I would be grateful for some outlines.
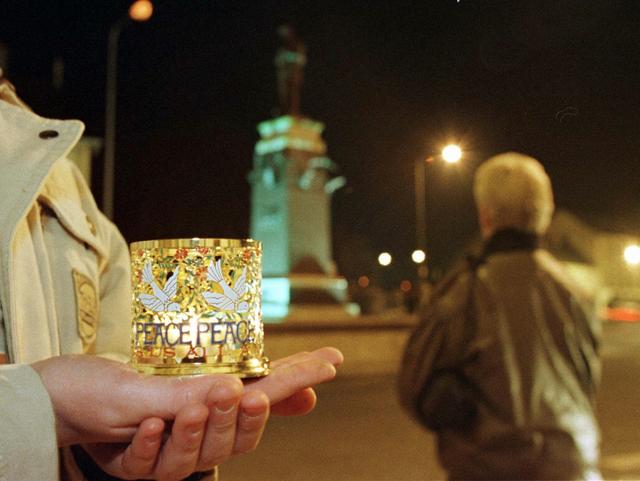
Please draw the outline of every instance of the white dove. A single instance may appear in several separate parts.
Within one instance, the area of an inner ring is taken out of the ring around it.
[[[177,290],[177,282],[179,271],[179,267],[177,267],[172,276],[168,279],[163,288],[159,287],[152,273],[151,263],[147,262],[143,269],[142,276],[143,280],[151,286],[154,294],[147,294],[143,293],[139,295],[139,299],[144,306],[156,312],[165,311],[181,311],[180,304],[170,301],[176,296]]]
[[[249,304],[245,301],[241,301],[242,297],[246,294],[248,287],[246,283],[246,266],[242,273],[235,281],[235,285],[232,287],[225,281],[222,274],[221,259],[218,259],[218,261],[209,265],[207,278],[217,283],[222,289],[224,293],[217,293],[209,291],[202,294],[207,303],[222,310],[233,310],[238,313],[247,312],[249,308]]]

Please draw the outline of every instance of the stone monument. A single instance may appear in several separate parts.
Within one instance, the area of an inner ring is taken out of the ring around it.
[[[263,312],[266,320],[325,320],[357,314],[357,306],[347,303],[347,281],[338,275],[332,256],[330,195],[344,184],[344,177],[335,176],[336,165],[327,157],[327,147],[322,137],[324,123],[300,115],[300,99],[304,66],[306,62],[306,48],[291,26],[285,25],[277,28],[282,43],[275,56],[278,85],[279,116],[258,124],[260,139],[255,146],[253,169],[249,177],[252,186],[251,199],[251,237],[263,242]]]

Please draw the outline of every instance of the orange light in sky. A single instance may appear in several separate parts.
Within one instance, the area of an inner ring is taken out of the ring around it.
[[[147,0],[137,0],[129,7],[129,15],[132,20],[140,22],[146,21],[152,16],[153,12],[153,5],[151,1]]]

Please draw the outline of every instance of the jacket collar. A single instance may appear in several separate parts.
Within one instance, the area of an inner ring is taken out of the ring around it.
[[[485,243],[482,257],[485,258],[497,252],[504,252],[518,250],[524,250],[529,251],[537,249],[540,245],[540,237],[534,233],[511,228],[497,230]]]
[[[33,113],[0,100],[0,190],[3,200],[0,204],[0,246],[5,246],[10,243],[14,228],[38,194],[53,164],[68,153],[81,136],[84,126],[81,121],[73,120],[66,121],[41,118]]]

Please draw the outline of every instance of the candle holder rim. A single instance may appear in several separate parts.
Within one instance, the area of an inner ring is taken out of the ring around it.
[[[160,239],[136,241],[130,243],[130,250],[161,248],[186,248],[209,247],[240,247],[261,248],[261,242],[257,240],[249,238],[245,239],[221,238],[204,238],[194,237],[192,238],[182,238]]]

